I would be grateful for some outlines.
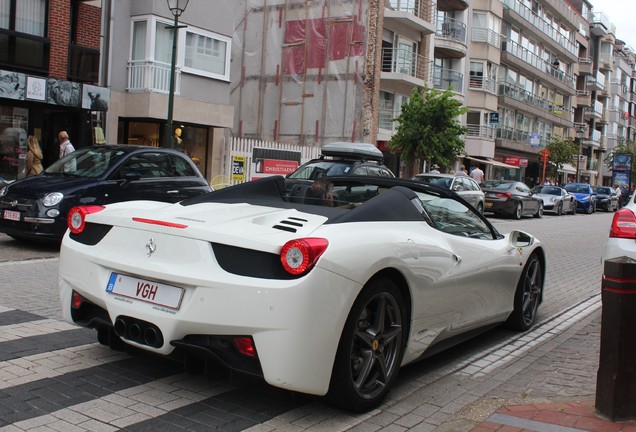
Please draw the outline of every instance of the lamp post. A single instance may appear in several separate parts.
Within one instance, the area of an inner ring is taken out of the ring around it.
[[[170,148],[174,148],[174,142],[172,129],[175,83],[176,55],[178,29],[186,26],[179,26],[178,23],[179,17],[185,10],[188,4],[189,0],[167,0],[167,3],[170,10],[174,17],[174,25],[170,27],[173,31],[172,50],[169,91],[167,119],[164,137],[164,147]]]

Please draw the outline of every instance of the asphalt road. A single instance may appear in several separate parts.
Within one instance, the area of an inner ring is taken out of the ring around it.
[[[77,328],[62,322],[57,294],[57,246],[20,243],[0,234],[0,432],[21,430],[58,431],[164,430],[283,431],[469,431],[503,401],[590,397],[595,377],[590,375],[598,348],[594,337],[598,327],[601,273],[600,252],[611,222],[612,213],[592,214],[517,220],[491,219],[503,233],[515,228],[533,233],[544,243],[549,263],[544,298],[538,317],[539,325],[524,335],[501,329],[496,329],[460,346],[402,370],[396,387],[379,409],[361,415],[338,411],[317,398],[294,394],[254,383],[209,380],[183,373],[179,365],[153,357],[114,352],[96,343],[96,333],[92,330]],[[590,329],[591,338],[575,339],[573,329]],[[546,354],[557,352],[559,362],[546,360]]]

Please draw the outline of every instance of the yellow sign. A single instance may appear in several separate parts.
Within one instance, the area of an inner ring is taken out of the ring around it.
[[[244,176],[246,157],[244,156],[233,156],[232,165],[232,179],[238,181],[244,181]]]

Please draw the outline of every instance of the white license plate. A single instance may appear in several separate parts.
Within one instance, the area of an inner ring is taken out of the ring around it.
[[[178,310],[184,293],[185,289],[165,284],[141,279],[116,273],[112,273],[105,291],[107,292],[142,301]]]
[[[3,217],[3,218],[7,220],[20,221],[20,212],[16,211],[8,210],[4,210]]]

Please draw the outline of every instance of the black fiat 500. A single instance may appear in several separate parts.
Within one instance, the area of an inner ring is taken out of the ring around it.
[[[170,149],[127,145],[101,145],[77,150],[54,163],[41,174],[12,182],[0,189],[0,231],[16,239],[30,239],[60,241],[67,228],[66,216],[71,208],[78,205],[100,205],[133,200],[148,200],[174,203],[212,190],[193,162],[185,154]]]

